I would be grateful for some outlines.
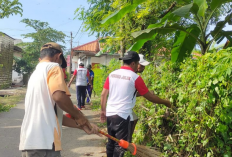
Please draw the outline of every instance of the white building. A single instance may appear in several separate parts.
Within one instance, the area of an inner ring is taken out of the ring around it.
[[[12,83],[18,85],[23,85],[23,74],[19,73],[15,72],[17,71],[12,70]],[[22,49],[20,47],[16,46],[18,44],[22,42],[22,40],[20,39],[15,39],[14,42],[14,47],[13,56],[17,58],[21,58],[22,56]],[[13,60],[13,64],[14,66],[14,62]]]
[[[89,64],[94,68],[94,66],[100,64],[104,65],[108,65],[111,59],[115,58],[117,59],[121,56],[118,54],[108,54],[107,52],[103,52],[101,55],[97,56],[95,55],[102,49],[100,45],[99,40],[95,40],[95,41],[90,42],[76,47],[72,49],[72,54],[71,52],[72,57],[71,71],[73,72],[78,66],[80,62],[84,63],[85,67]]]

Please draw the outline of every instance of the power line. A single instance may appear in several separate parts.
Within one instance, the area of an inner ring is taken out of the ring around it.
[[[74,37],[73,40],[74,40],[76,36],[79,32],[84,22],[83,20],[82,23],[78,30],[78,31]],[[89,10],[92,4],[90,4],[89,9],[87,10]],[[85,15],[84,20],[86,16],[87,15]]]

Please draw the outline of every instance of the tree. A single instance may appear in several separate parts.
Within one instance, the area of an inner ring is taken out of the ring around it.
[[[34,29],[36,31],[35,32],[21,35],[25,38],[30,38],[34,41],[31,42],[21,43],[19,45],[23,50],[23,54],[21,59],[19,59],[15,58],[15,63],[14,69],[19,73],[30,74],[33,70],[38,62],[40,49],[45,43],[50,42],[60,42],[65,43],[64,38],[65,40],[66,35],[63,32],[55,30],[56,29],[51,28],[47,22],[43,22],[36,20],[27,19],[23,19],[21,22],[25,23],[26,27],[30,27]]]
[[[211,44],[215,41],[220,42],[226,37],[231,42],[231,31],[224,31],[223,29],[226,24],[232,24],[231,18],[232,16],[230,8],[230,0],[184,0],[177,0],[177,3],[181,3],[186,2],[191,3],[183,6],[170,13],[166,14],[164,17],[155,24],[151,24],[145,29],[132,33],[132,35],[135,39],[135,42],[131,49],[132,50],[138,51],[147,41],[155,39],[159,35],[168,35],[172,38],[172,34],[175,33],[173,36],[174,40],[173,47],[171,53],[173,62],[179,61],[183,61],[184,58],[191,55],[190,54],[197,43],[200,46],[202,54],[205,54],[210,48]],[[102,23],[107,24],[111,24],[116,22],[124,17],[129,12],[133,10],[144,2],[143,0],[133,0],[134,3],[115,12],[107,17]],[[227,14],[226,18],[223,21],[217,22],[219,17],[222,13]],[[210,24],[217,24],[214,30],[210,32],[207,32]]]
[[[13,0],[12,2],[8,0],[0,0],[0,19],[4,19],[2,18],[7,17],[7,18],[11,15],[16,14],[14,15],[19,14],[22,16],[22,13],[23,11],[21,7],[22,7],[22,5],[19,1],[18,3],[18,0]],[[3,66],[3,64],[0,64],[0,68],[4,67]],[[3,35],[5,34],[2,34],[0,31],[0,35]],[[0,55],[1,57],[1,53]]]
[[[219,44],[225,37],[230,41],[232,41],[231,37],[232,33],[231,31],[224,31],[223,29],[226,24],[232,24],[232,14],[230,11],[227,15],[224,20],[217,22],[215,27],[213,31],[208,32],[208,28],[210,24],[210,21],[215,13],[225,3],[230,2],[227,0],[222,0],[220,1],[216,0],[208,1],[209,5],[208,5],[206,0],[197,1],[199,0],[193,0],[193,2],[178,9],[169,14],[162,19],[158,24],[150,25],[148,29],[142,31],[136,32],[132,34],[136,41],[140,42],[141,40],[145,40],[151,38],[156,35],[162,33],[160,34],[165,34],[176,31],[175,36],[172,52],[172,61],[174,62],[179,61],[183,61],[184,58],[190,55],[192,51],[196,44],[200,46],[203,56],[210,48],[213,42],[215,41]],[[190,20],[193,22],[187,28],[177,23],[180,19],[185,20]],[[168,21],[171,23],[167,24],[167,22]]]
[[[76,12],[77,16],[80,20],[83,20],[84,30],[89,32],[91,35],[96,33],[98,38],[104,38],[99,42],[102,42],[103,49],[98,55],[107,52],[111,54],[116,53],[120,50],[121,41],[124,40],[123,45],[127,51],[133,44],[134,37],[132,37],[131,32],[135,32],[137,31],[146,29],[150,24],[154,22],[158,22],[164,13],[176,1],[172,0],[162,0],[162,4],[159,0],[126,0],[128,1],[120,0],[91,0],[90,2],[89,0],[90,6],[88,9],[78,8]],[[170,41],[164,36],[158,35],[156,39],[148,42],[140,49],[140,53],[146,54],[152,58],[155,51],[154,46],[155,44],[158,50],[161,45],[166,45],[169,49]],[[107,20],[109,16],[118,18],[116,21],[110,22]],[[186,4],[186,2],[182,2],[175,5],[174,7],[179,7],[183,4]],[[170,10],[174,9],[172,7]],[[118,8],[122,8],[121,10]]]
[[[17,0],[10,1],[8,0],[0,0],[0,19],[2,19],[6,17],[8,18],[11,15],[16,14],[14,15],[20,14],[22,17],[22,12],[23,12],[22,8],[22,4]]]

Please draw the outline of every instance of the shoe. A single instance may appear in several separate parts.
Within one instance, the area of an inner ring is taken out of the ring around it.
[[[78,107],[78,110],[80,110],[82,109]]]
[[[81,109],[85,109],[85,106],[81,106]]]

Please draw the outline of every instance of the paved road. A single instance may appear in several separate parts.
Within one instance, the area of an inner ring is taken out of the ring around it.
[[[83,157],[88,156],[99,157],[103,157],[107,156],[103,153],[105,150],[104,144],[105,142],[104,138],[100,137],[96,135],[88,135],[83,131],[76,129],[71,128],[63,127],[62,146],[63,150],[62,151],[62,157]],[[22,123],[22,121],[24,114],[24,102],[22,101],[17,104],[15,108],[11,109],[10,112],[0,113],[0,157],[20,157],[21,155],[18,145],[19,145],[20,128]],[[90,121],[95,123],[99,123],[99,113],[89,110],[83,110],[83,113],[87,116]],[[72,99],[74,104],[76,104],[75,91],[70,88],[70,91],[72,95],[71,99]]]

